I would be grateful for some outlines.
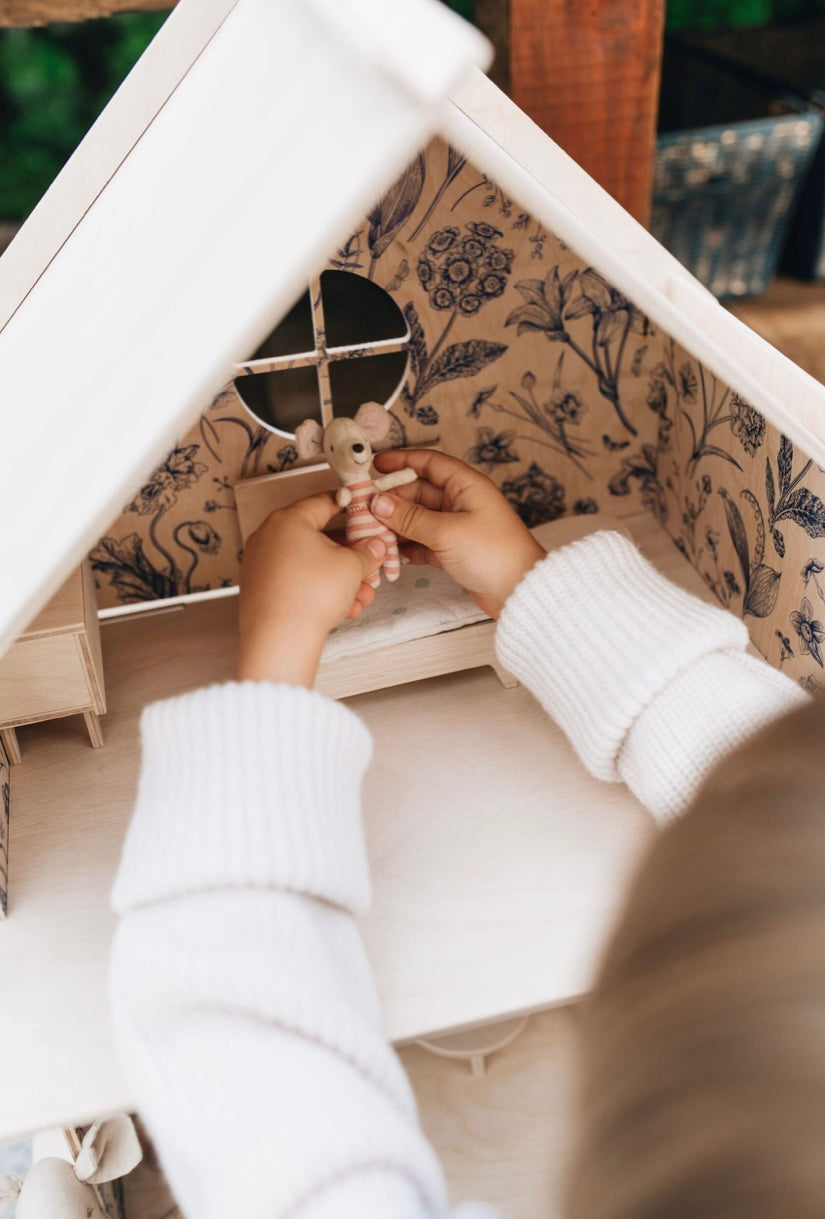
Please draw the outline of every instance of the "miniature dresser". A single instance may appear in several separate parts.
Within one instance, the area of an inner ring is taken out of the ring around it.
[[[15,729],[21,725],[68,716],[82,715],[92,744],[96,749],[104,743],[98,718],[106,709],[97,607],[94,585],[88,564],[76,569],[46,606],[0,660],[0,737],[10,764],[20,763],[20,753]]]

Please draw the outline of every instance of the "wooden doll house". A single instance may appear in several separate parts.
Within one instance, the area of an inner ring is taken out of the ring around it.
[[[0,388],[3,405],[2,637],[9,647],[84,558],[96,578],[108,707],[103,748],[93,752],[70,717],[21,729],[22,765],[1,755],[0,884],[5,897],[8,791],[12,787],[11,915],[0,931],[4,983],[0,1137],[129,1106],[109,1039],[105,976],[112,922],[107,898],[138,776],[137,718],[147,701],[232,675],[234,599],[242,537],[267,508],[314,489],[327,475],[298,461],[293,432],[303,417],[325,421],[377,396],[391,412],[393,445],[437,444],[489,473],[532,528],[569,515],[585,531],[598,513],[620,517],[667,574],[745,617],[756,650],[814,692],[825,686],[825,390],[738,322],[478,71],[487,53],[478,35],[430,0],[303,0],[183,0],[0,262]],[[378,744],[364,799],[376,897],[363,929],[395,1041],[425,1038],[562,1003],[583,992],[627,872],[651,828],[646,813],[625,791],[590,780],[528,694],[486,670],[492,624],[452,617],[424,635],[391,633],[424,602],[429,577],[419,569],[380,646],[379,670],[406,649],[405,685],[337,683],[348,657],[329,658],[325,689],[350,694]],[[580,634],[584,649],[610,606],[595,605]]]

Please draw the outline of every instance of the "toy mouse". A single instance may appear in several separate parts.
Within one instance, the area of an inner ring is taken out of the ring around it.
[[[417,475],[408,468],[382,476],[372,466],[372,444],[381,440],[388,434],[391,420],[387,409],[374,401],[360,405],[353,419],[344,417],[336,418],[323,429],[316,420],[306,420],[300,424],[295,435],[299,455],[306,458],[323,454],[342,484],[336,495],[337,504],[347,512],[346,537],[349,543],[360,542],[374,535],[385,543],[387,551],[382,567],[387,581],[396,581],[401,571],[396,535],[372,514],[369,504],[375,494],[414,481]],[[369,582],[374,589],[380,582],[380,574],[377,570]]]
[[[132,1171],[142,1157],[142,1150],[131,1118],[123,1113],[94,1123],[85,1134],[76,1162],[54,1157],[44,1158],[33,1165],[24,1182],[11,1175],[0,1174],[0,1212],[6,1204],[16,1200],[16,1219],[108,1219],[92,1186],[108,1183]]]

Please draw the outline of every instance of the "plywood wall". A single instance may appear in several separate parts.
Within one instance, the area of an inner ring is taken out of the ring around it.
[[[489,474],[531,526],[569,513],[635,513],[643,506],[655,514],[725,605],[744,616],[760,649],[774,663],[814,688],[820,684],[825,638],[825,532],[825,477],[727,386],[722,385],[478,169],[437,139],[331,257],[327,267],[368,277],[387,291],[403,311],[409,329],[407,374],[392,408],[394,445],[435,441]],[[293,467],[298,462],[294,443],[255,424],[231,384],[204,412],[147,483],[138,489],[91,554],[102,605],[193,592],[235,583],[241,551],[232,486],[240,480]]]
[[[8,855],[10,800],[10,765],[0,744],[0,921],[6,917],[8,908]]]

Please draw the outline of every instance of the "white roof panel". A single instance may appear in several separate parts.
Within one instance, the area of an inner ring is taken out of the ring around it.
[[[5,593],[0,608],[0,645],[7,644],[53,591],[188,421],[229,377],[238,352],[253,348],[289,305],[338,238],[365,212],[437,127],[448,98],[474,65],[488,58],[487,44],[475,30],[434,0],[405,0],[403,7],[372,0],[239,0],[207,38],[196,0],[182,0],[176,36],[185,41],[188,17],[207,40],[162,105],[157,92],[141,112],[148,123],[138,139],[123,110],[123,159],[86,211],[78,198],[67,198],[66,239],[45,248],[36,281],[0,332],[0,401],[3,405],[0,512],[6,522],[0,546]],[[137,100],[142,73],[139,64],[128,90]],[[106,153],[111,162],[118,135],[109,130]]]

